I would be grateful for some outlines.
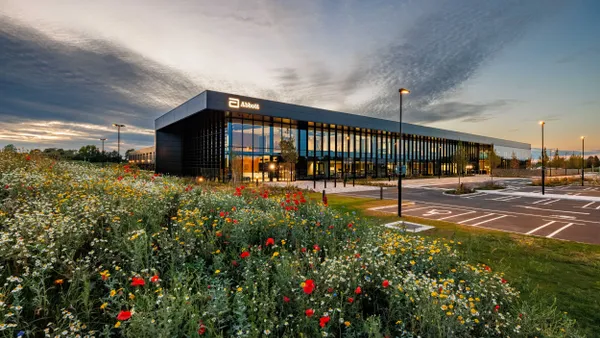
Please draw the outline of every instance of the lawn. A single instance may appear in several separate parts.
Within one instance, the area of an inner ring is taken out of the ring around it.
[[[521,290],[521,297],[525,300],[538,300],[542,304],[551,305],[555,303],[558,309],[565,312],[578,321],[578,326],[590,336],[600,333],[600,246],[514,234],[478,228],[467,227],[447,222],[427,221],[416,218],[406,217],[407,220],[436,226],[436,228],[419,234],[429,237],[451,239],[462,242],[459,252],[462,258],[468,261],[491,265],[498,271],[505,272],[505,277]],[[392,201],[329,195],[328,202],[331,207],[341,210],[348,210],[377,220],[381,223],[396,221],[397,217],[381,212],[365,211],[369,208],[388,204],[395,205]],[[319,194],[312,194],[311,198],[320,198]]]

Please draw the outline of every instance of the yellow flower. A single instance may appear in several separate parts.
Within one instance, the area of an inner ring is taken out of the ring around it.
[[[475,323],[479,323],[479,321],[477,318],[475,319],[474,320]]]
[[[449,311],[447,312],[446,313],[447,316],[451,316],[453,313]]]
[[[129,293],[128,298],[131,300],[135,299],[135,295],[131,293]]]
[[[437,297],[438,295],[438,293],[434,291],[432,292],[431,293],[432,298],[433,297]]]
[[[347,328],[348,327],[352,324],[348,321],[345,321],[344,324]]]
[[[305,282],[303,282],[299,285],[302,287],[305,287],[306,283],[305,285]]]
[[[286,244],[286,240],[281,240],[281,244],[284,245]]]
[[[398,322],[397,320],[395,324],[398,325],[402,323],[402,320],[398,320]]]
[[[475,315],[477,312],[478,311],[474,308],[470,308],[472,309],[470,310],[471,314]]]
[[[237,290],[238,292],[242,292],[243,288],[242,287],[238,287]]]
[[[273,258],[279,256],[279,252],[274,252],[272,256]]]
[[[411,265],[415,265],[417,263],[413,260],[411,260],[410,263]]]
[[[445,305],[442,305],[441,309],[444,311],[445,311],[449,308]]]
[[[215,274],[219,274],[221,271],[217,269],[215,272]]]
[[[114,289],[110,291],[110,297],[114,297],[116,295],[116,291]]]
[[[114,327],[115,328],[119,328],[121,326],[121,322],[119,321],[117,321]]]
[[[104,310],[107,306],[109,304],[105,302],[106,303],[103,303],[100,307],[100,309]]]
[[[451,309],[453,309],[454,305],[453,307],[453,304],[450,304],[448,307]]]

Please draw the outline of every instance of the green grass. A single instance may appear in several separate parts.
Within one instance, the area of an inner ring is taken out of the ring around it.
[[[559,310],[567,312],[571,318],[576,319],[582,331],[589,336],[594,336],[600,332],[600,246],[536,237],[463,226],[448,222],[426,221],[418,218],[404,217],[407,220],[436,226],[431,230],[419,234],[424,236],[450,238],[461,242],[463,259],[475,263],[483,263],[491,266],[494,270],[504,272],[507,280],[522,292],[521,296],[523,300],[535,300],[549,306],[555,303]],[[328,195],[329,207],[355,212],[364,217],[369,217],[381,223],[396,221],[397,217],[392,214],[367,210],[368,208],[385,205],[394,205],[394,201],[350,197],[335,195]],[[320,198],[320,194],[313,194],[312,198]]]

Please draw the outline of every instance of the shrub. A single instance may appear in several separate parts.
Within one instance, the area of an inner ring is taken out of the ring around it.
[[[557,311],[544,311],[520,301],[518,291],[489,266],[460,261],[456,253],[461,244],[450,240],[431,240],[375,226],[351,213],[340,213],[305,198],[302,192],[276,193],[239,186],[235,189],[200,188],[182,179],[155,175],[126,166],[100,167],[63,162],[54,163],[43,158],[27,159],[17,154],[0,154],[0,186],[3,190],[0,202],[0,276],[6,281],[0,288],[0,331],[9,336],[122,336],[133,337],[250,336],[383,336],[412,337],[577,336],[573,321]]]

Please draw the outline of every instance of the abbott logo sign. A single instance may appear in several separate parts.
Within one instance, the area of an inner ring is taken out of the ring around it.
[[[260,110],[260,105],[257,103],[253,103],[245,101],[242,101],[238,98],[234,98],[230,97],[229,99],[228,97],[228,106],[235,109],[244,108],[255,110]]]

